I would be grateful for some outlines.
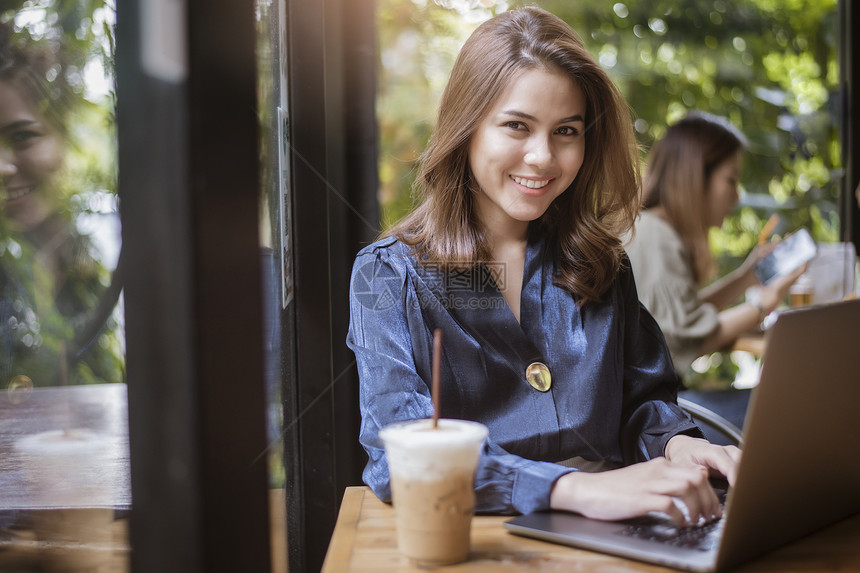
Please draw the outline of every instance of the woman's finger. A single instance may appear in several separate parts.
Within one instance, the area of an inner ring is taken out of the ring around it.
[[[688,524],[697,524],[700,518],[709,521],[719,514],[719,502],[708,480],[708,470],[702,466],[693,468],[684,468],[684,475],[678,477],[682,482],[679,489],[674,497],[680,500],[686,507],[688,511]]]
[[[688,525],[688,511],[686,507],[682,507],[684,502],[671,496],[652,494],[652,495],[644,495],[642,499],[648,510],[642,513],[655,512],[666,516],[674,523],[680,526]]]

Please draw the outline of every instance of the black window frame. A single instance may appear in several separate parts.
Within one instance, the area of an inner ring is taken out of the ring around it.
[[[840,0],[838,5],[840,28],[840,50],[839,57],[842,100],[842,146],[844,173],[842,192],[841,226],[843,240],[854,244],[856,250],[860,254],[860,207],[854,193],[860,183],[860,40],[857,36],[857,32],[860,28],[860,7],[850,0]]]
[[[270,555],[266,459],[258,454],[266,449],[258,227],[258,130],[256,112],[254,1],[250,0],[193,0],[171,5],[185,11],[179,42],[187,48],[173,58],[186,72],[184,77],[154,74],[142,64],[145,44],[163,39],[143,36],[142,11],[163,8],[172,3],[152,0],[129,0],[117,6],[117,124],[119,144],[119,192],[123,222],[123,246],[128,262],[125,289],[130,444],[133,503],[130,521],[131,571],[173,573],[270,570]]]

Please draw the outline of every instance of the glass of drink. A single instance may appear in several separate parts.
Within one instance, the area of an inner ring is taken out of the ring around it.
[[[799,277],[795,283],[790,286],[789,291],[789,307],[796,308],[812,305],[813,301],[813,284],[811,278],[806,274]]]
[[[466,420],[439,419],[436,429],[430,419],[391,424],[380,431],[388,462],[397,530],[399,551],[416,564],[437,565],[460,563],[468,558],[470,543],[470,527],[475,504],[474,481],[481,448],[489,430],[482,424]]]

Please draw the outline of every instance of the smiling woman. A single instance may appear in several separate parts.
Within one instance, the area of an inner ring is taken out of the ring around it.
[[[710,445],[676,402],[677,381],[663,337],[651,316],[641,307],[619,237],[634,223],[638,197],[637,158],[630,117],[619,92],[567,24],[542,9],[531,7],[504,13],[482,24],[462,47],[440,104],[437,128],[423,154],[416,185],[422,203],[382,238],[359,252],[353,268],[349,345],[354,351],[360,378],[362,423],[360,439],[369,457],[363,480],[384,500],[391,498],[389,469],[378,431],[390,423],[431,416],[437,407],[443,417],[478,421],[490,428],[475,480],[478,512],[511,513],[556,508],[612,520],[662,510],[680,521],[715,518],[721,510],[707,479],[709,469],[733,478],[739,450]],[[431,398],[431,353],[437,328],[444,332],[445,357],[439,369],[441,403]],[[672,498],[681,498],[689,509],[685,517]],[[596,469],[610,470],[595,475],[579,470]]]

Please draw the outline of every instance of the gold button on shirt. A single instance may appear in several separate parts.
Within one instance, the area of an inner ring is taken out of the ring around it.
[[[532,387],[541,392],[547,392],[551,386],[551,374],[547,366],[540,362],[534,362],[526,368],[525,375],[527,381]]]

